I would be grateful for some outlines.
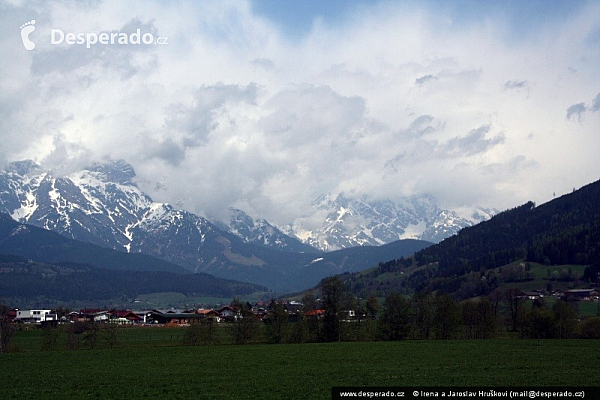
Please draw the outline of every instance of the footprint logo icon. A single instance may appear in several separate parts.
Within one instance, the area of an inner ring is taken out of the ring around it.
[[[35,43],[34,43],[30,40],[29,39],[29,34],[35,30],[35,20],[31,20],[31,21],[24,24],[20,27],[21,31],[21,35],[24,47],[27,49],[25,50],[31,50],[35,48]]]

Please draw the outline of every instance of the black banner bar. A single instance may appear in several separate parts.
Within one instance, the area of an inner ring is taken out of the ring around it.
[[[392,398],[399,399],[495,399],[501,400],[510,399],[596,399],[600,399],[600,388],[596,387],[382,387],[358,387],[346,386],[346,387],[332,387],[332,399],[388,399]]]

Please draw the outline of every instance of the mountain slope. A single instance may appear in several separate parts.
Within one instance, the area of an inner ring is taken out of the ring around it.
[[[220,236],[216,241],[219,248],[204,270],[222,278],[246,282],[263,283],[270,288],[280,292],[300,290],[314,285],[324,277],[343,272],[353,272],[374,266],[380,261],[393,255],[399,257],[407,256],[432,244],[428,242],[405,240],[378,247],[368,246],[321,254],[281,252],[241,243],[241,239],[231,235],[231,237]],[[144,254],[129,254],[66,238],[54,232],[31,226],[18,223],[5,214],[0,214],[0,253],[17,255],[45,263],[56,264],[67,262],[90,265],[115,271],[125,270],[136,271],[164,271],[180,273],[190,272],[180,266],[156,259]]]
[[[243,211],[235,208],[230,208],[230,216],[229,221],[216,224],[221,228],[230,232],[241,238],[244,242],[284,251],[314,253],[321,253],[318,249],[302,242],[298,239],[287,235],[264,219],[259,219],[255,220]]]
[[[578,190],[537,207],[531,202],[496,215],[489,220],[462,230],[457,234],[437,244],[417,252],[412,257],[393,260],[380,264],[369,279],[376,280],[385,274],[398,276],[397,282],[401,290],[450,293],[459,298],[463,298],[488,294],[501,283],[514,279],[513,269],[527,269],[527,262],[548,265],[599,265],[600,261],[600,180]],[[519,276],[528,274],[517,270]]]
[[[314,270],[327,271],[329,275],[333,275],[346,272],[358,272],[373,267],[383,260],[387,260],[397,257],[406,257],[416,252],[432,245],[432,243],[424,241],[412,239],[405,239],[379,246],[359,246],[330,252],[320,255],[308,264],[303,266],[301,270],[306,271]]]
[[[142,294],[165,292],[175,292],[190,296],[211,296],[229,298],[250,294],[257,291],[265,291],[266,288],[251,284],[221,279],[207,274],[181,274],[164,271],[128,271],[97,268],[90,265],[65,262],[58,264],[41,263],[16,256],[0,255],[0,295],[4,298],[18,299],[19,303],[31,301],[43,301],[50,305],[59,302],[104,302],[117,299],[133,299]]]
[[[115,249],[121,249],[127,246],[130,240],[127,236],[128,227],[138,221],[140,213],[147,209],[152,203],[151,199],[130,182],[135,175],[130,165],[122,161],[111,162],[106,164],[95,164],[86,170],[71,174],[65,177],[54,177],[51,173],[44,171],[35,163],[28,161],[10,163],[5,172],[0,174],[0,211],[10,214],[15,220],[57,232],[67,237]]]
[[[428,262],[439,262],[439,268],[442,274],[448,275],[476,270],[482,267],[500,266],[521,258],[532,261],[550,264],[586,264],[600,259],[600,180],[571,193],[536,207],[534,203],[530,202],[500,214],[487,221],[463,230],[460,234],[448,239],[437,245],[416,254],[415,258],[421,263]],[[462,259],[468,260],[467,265],[463,265]]]
[[[113,250],[95,245],[70,239],[51,231],[29,225],[21,224],[15,221],[6,214],[0,212],[0,254],[11,254],[46,263],[58,263],[67,261],[77,263],[91,264],[98,267],[114,270],[149,271],[165,271],[186,274],[190,274],[185,268],[165,261],[156,259],[144,254],[130,254]]]

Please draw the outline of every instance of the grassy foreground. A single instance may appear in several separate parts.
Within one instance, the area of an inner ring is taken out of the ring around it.
[[[241,346],[229,345],[189,347],[181,346],[171,347],[131,348],[67,351],[27,351],[16,353],[0,354],[0,399],[42,398],[129,398],[268,399],[329,399],[332,386],[356,385],[407,386],[497,386],[501,385],[544,386],[596,386],[600,375],[600,341],[586,340],[553,340],[541,341],[498,339],[499,340],[459,341],[350,342],[320,344],[250,345]]]

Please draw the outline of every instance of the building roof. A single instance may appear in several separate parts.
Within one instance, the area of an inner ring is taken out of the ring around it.
[[[82,314],[97,314],[107,312],[107,310],[99,309],[81,309],[79,313]]]
[[[119,310],[121,311],[117,311],[111,312],[112,315],[118,318],[137,319],[141,319],[137,314],[132,311],[126,310]]]
[[[207,315],[213,313],[217,314],[217,311],[216,311],[212,309],[204,309],[200,310],[197,310],[196,313],[202,315]]]
[[[524,296],[541,296],[541,293],[537,291],[521,291],[520,294]]]
[[[577,296],[590,296],[598,292],[594,289],[572,289],[564,292],[563,294],[566,296],[572,295]]]

